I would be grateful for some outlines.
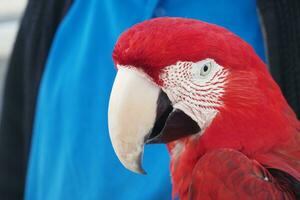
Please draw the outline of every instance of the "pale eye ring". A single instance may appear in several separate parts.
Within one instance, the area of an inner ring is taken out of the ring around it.
[[[211,69],[211,64],[209,63],[207,63],[203,65],[200,70],[200,76],[204,77],[208,75],[210,73]]]

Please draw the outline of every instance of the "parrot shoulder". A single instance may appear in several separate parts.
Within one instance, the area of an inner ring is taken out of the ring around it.
[[[217,149],[207,153],[199,159],[194,169],[193,168],[192,181],[187,196],[181,199],[237,199],[263,199],[295,199],[295,194],[290,189],[289,185],[283,181],[278,180],[279,172],[277,177],[272,175],[265,167],[255,160],[249,158],[242,153],[236,150],[225,148],[227,149]]]

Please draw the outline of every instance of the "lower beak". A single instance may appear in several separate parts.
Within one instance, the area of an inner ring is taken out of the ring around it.
[[[116,76],[110,98],[108,115],[109,131],[113,147],[121,163],[128,169],[134,172],[145,174],[145,172],[142,167],[142,159],[145,143],[167,143],[192,134],[199,133],[200,131],[198,124],[182,111],[178,109],[173,109],[172,105],[168,97],[162,90],[143,74],[132,68],[120,67]]]

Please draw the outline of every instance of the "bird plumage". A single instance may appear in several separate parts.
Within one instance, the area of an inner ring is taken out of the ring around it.
[[[168,143],[168,147],[171,157],[171,168],[173,188],[173,196],[178,196],[182,199],[293,199],[299,198],[300,168],[300,123],[284,98],[279,88],[267,70],[266,66],[256,54],[250,45],[229,31],[221,27],[196,20],[180,18],[158,18],[138,24],[121,35],[114,49],[113,58],[116,65],[120,67],[134,68],[144,74],[152,82],[163,90],[171,99],[173,106],[184,101],[184,108],[190,107],[183,111],[197,122],[202,130],[198,135],[187,136]],[[193,72],[199,66],[207,59],[209,64],[213,64],[216,71],[208,81],[201,80],[197,89]],[[209,120],[209,116],[214,110],[216,114]],[[201,93],[201,87],[206,87],[207,91]],[[182,92],[185,88],[186,93]]]

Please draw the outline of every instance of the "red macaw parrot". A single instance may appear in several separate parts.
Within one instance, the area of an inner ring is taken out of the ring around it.
[[[197,20],[180,18],[156,18],[136,25],[122,34],[116,43],[113,53],[113,59],[118,70],[111,94],[108,113],[110,137],[115,151],[119,159],[126,168],[138,173],[144,173],[141,164],[144,144],[159,143],[167,143],[171,158],[171,173],[173,188],[173,197],[178,196],[181,200],[192,199],[244,199],[300,199],[300,123],[284,98],[279,88],[270,75],[266,66],[253,50],[251,46],[234,34],[224,28]]]

